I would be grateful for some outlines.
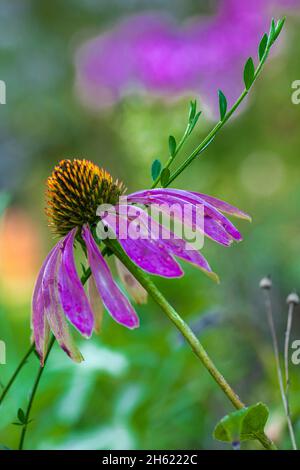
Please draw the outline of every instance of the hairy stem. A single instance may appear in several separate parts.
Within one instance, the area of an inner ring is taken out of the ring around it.
[[[16,379],[19,373],[25,364],[26,364],[27,360],[31,354],[34,350],[34,344],[32,344],[19,364],[16,369],[8,383],[4,389],[0,397],[0,405],[1,405],[5,397]]]
[[[146,274],[130,260],[116,241],[107,240],[106,243],[127,268],[147,291],[153,299],[161,308],[168,317],[177,328],[189,344],[193,351],[228,398],[236,409],[241,409],[245,406],[238,396],[217,368],[196,336],[191,329],[164,297],[156,287],[147,274]],[[275,450],[276,446],[265,434],[261,433],[256,436],[257,438],[266,449]]]
[[[270,289],[264,289],[265,297],[265,303],[268,321],[270,329],[272,340],[275,359],[276,367],[277,374],[281,397],[285,412],[289,431],[290,436],[293,448],[295,451],[297,448],[293,428],[289,412],[289,409],[284,387],[283,382],[282,370],[281,369],[279,351],[278,343],[274,321],[272,305],[270,293]]]

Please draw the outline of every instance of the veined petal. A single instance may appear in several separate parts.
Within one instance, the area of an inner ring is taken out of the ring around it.
[[[83,360],[82,356],[75,344],[70,334],[68,325],[67,325],[61,305],[59,291],[60,287],[58,281],[58,274],[62,259],[63,239],[56,246],[51,255],[45,269],[42,284],[42,291],[45,311],[49,325],[60,346],[75,362],[79,362]]]
[[[119,323],[131,329],[139,326],[139,320],[133,308],[128,300],[118,287],[114,281],[108,266],[105,261],[95,242],[88,226],[84,225],[82,231],[82,236],[86,244],[89,264],[98,290],[102,300],[106,308],[113,318]]]
[[[200,197],[222,212],[223,212],[236,217],[250,221],[251,221],[251,217],[246,213],[228,203],[214,197],[202,193],[192,192],[192,194],[193,194]]]
[[[136,212],[136,219],[131,223],[142,225],[141,231],[146,231],[148,235],[148,239],[154,242],[158,248],[166,251],[169,255],[178,257],[193,264],[202,270],[206,274],[214,280],[218,281],[218,276],[213,272],[204,256],[189,243],[178,236],[175,233],[171,232],[165,227],[149,216],[147,212],[138,207],[132,207],[131,212]]]
[[[233,243],[233,238],[229,235],[220,223],[208,216],[204,216],[204,231],[207,236],[214,241],[224,246],[229,246]]]
[[[196,206],[199,205],[204,207],[204,215],[208,216],[220,223],[230,236],[237,241],[241,241],[242,239],[240,232],[236,228],[229,219],[228,219],[211,204],[195,194],[185,191],[184,190],[159,188],[160,189],[155,189],[137,192],[129,195],[127,198],[129,202],[135,202],[145,204],[155,203],[157,197],[162,198],[166,204],[184,204],[188,203]]]
[[[77,272],[74,257],[74,241],[77,230],[77,228],[73,228],[65,238],[63,248],[61,265],[59,271],[59,275],[60,297],[62,306],[65,314],[69,320],[79,331],[83,335],[87,337],[91,336],[94,326],[94,317],[88,299]]]
[[[232,244],[233,240],[232,236],[228,234],[221,224],[205,214],[204,218],[204,223],[196,218],[196,206],[191,204],[194,210],[185,211],[183,219],[182,201],[177,199],[172,198],[172,200],[166,198],[162,196],[153,196],[150,201],[149,198],[145,196],[135,196],[133,202],[137,202],[143,204],[153,204],[158,205],[160,212],[172,216],[181,223],[184,222],[185,225],[197,230],[221,245],[228,246]]]
[[[33,334],[33,339],[35,343],[36,350],[40,357],[41,365],[43,366],[49,340],[49,336],[50,330],[48,322],[45,313],[44,302],[42,290],[42,283],[45,270],[47,264],[53,252],[55,251],[56,247],[53,247],[51,251],[48,254],[44,261],[37,278],[33,293],[32,302],[32,307],[31,326]]]
[[[163,245],[159,245],[156,240],[154,240],[149,237],[146,238],[140,237],[136,239],[129,236],[125,238],[119,234],[122,233],[128,233],[130,223],[133,227],[137,225],[139,220],[128,220],[126,217],[114,214],[106,214],[104,221],[112,230],[116,229],[116,235],[122,247],[131,260],[142,269],[148,273],[168,278],[175,278],[183,276],[183,272],[180,266],[170,255]]]
[[[127,291],[133,299],[137,304],[146,304],[147,300],[148,293],[118,258],[115,258],[116,267],[120,278]]]
[[[99,333],[101,329],[103,317],[104,309],[104,307],[99,294],[93,275],[91,275],[88,280],[87,282],[88,288],[88,295],[90,303],[94,317],[94,329],[96,333]]]

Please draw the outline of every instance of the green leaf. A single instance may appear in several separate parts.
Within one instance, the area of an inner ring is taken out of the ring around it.
[[[176,145],[177,147],[176,141],[174,136],[170,135],[169,138],[169,152],[171,157],[174,157],[176,152]]]
[[[276,28],[274,19],[272,18],[269,34],[268,39],[268,47],[269,47],[273,44],[275,35],[276,33]]]
[[[18,418],[20,422],[20,423],[24,424],[26,423],[26,419],[24,411],[20,408],[19,407],[17,414]]]
[[[161,178],[160,178],[162,186],[165,187],[166,187],[169,181],[170,177],[170,170],[167,168],[163,169],[163,170],[161,174]]]
[[[245,65],[244,70],[244,81],[246,89],[247,90],[249,90],[254,80],[255,69],[253,61],[251,57],[249,57]]]
[[[189,118],[189,122],[190,124],[193,120],[195,116],[197,107],[197,103],[195,99],[194,101],[190,101]]]
[[[285,22],[286,18],[284,16],[282,19],[278,20],[277,25],[276,23],[275,31],[273,39],[274,42],[277,39],[281,32]]]
[[[159,176],[161,172],[161,162],[157,159],[153,161],[151,169],[151,173],[153,181],[155,181]]]
[[[189,130],[189,134],[192,132],[202,112],[200,110],[194,117],[191,123],[190,124]]]
[[[261,61],[266,49],[267,44],[268,40],[268,36],[267,33],[265,33],[262,38],[260,42],[258,52],[259,60]]]
[[[268,419],[269,413],[267,406],[261,402],[256,404],[233,412],[221,419],[215,428],[213,435],[215,439],[225,442],[236,443],[243,441],[256,439],[259,434],[264,432],[264,428]]]
[[[227,101],[225,96],[221,90],[218,90],[219,102],[220,120],[222,121],[224,118],[226,114],[227,108]]]

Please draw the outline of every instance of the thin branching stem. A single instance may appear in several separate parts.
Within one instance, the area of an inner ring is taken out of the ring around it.
[[[294,302],[290,302],[288,309],[288,314],[287,325],[285,334],[284,355],[285,377],[285,386],[286,406],[286,410],[288,418],[291,423],[291,417],[289,399],[289,389],[290,385],[289,372],[289,349],[290,337],[294,307]],[[297,446],[293,430],[292,425],[290,424],[292,432],[290,431],[292,441],[293,449],[297,451]]]
[[[22,430],[18,449],[23,451],[24,442],[27,430],[28,425],[30,421],[30,415],[33,404],[37,391],[42,375],[45,369],[46,364],[51,351],[55,341],[55,337],[53,335],[50,341],[47,353],[45,358],[44,365],[39,367],[38,373],[35,380],[32,391],[30,395],[29,402],[25,413],[24,424],[22,428]]]
[[[274,353],[277,373],[280,392],[284,409],[286,416],[288,427],[293,449],[297,450],[294,432],[289,412],[288,404],[285,391],[282,372],[280,363],[280,359],[278,343],[276,331],[274,321],[270,289],[264,289],[265,301],[266,312],[272,339]]]

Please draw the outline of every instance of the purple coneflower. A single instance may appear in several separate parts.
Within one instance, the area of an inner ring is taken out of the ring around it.
[[[122,205],[120,201],[125,189],[122,183],[113,180],[110,174],[90,161],[74,159],[60,161],[47,181],[47,196],[48,202],[47,213],[51,226],[61,238],[46,257],[38,276],[34,291],[32,305],[32,323],[33,335],[37,351],[43,365],[51,329],[62,349],[75,361],[81,361],[82,357],[69,332],[68,321],[85,337],[90,337],[93,331],[99,329],[103,310],[99,305],[99,299],[115,321],[131,329],[139,326],[139,320],[130,302],[117,285],[101,252],[96,241],[95,229],[100,220],[98,207],[107,203],[114,207],[114,212],[109,211],[103,216],[102,223],[109,230],[114,230],[116,238],[129,258],[143,270],[151,274],[171,278],[183,276],[183,272],[175,257],[192,263],[213,278],[217,278],[203,255],[190,244],[173,233],[150,217],[147,212],[136,204],[142,204],[149,208],[155,204],[164,208],[189,206],[195,209],[199,204],[203,208],[204,224],[197,226],[194,210],[184,223],[196,226],[196,230],[202,230],[206,236],[225,246],[242,239],[240,233],[223,213],[247,219],[248,215],[236,208],[211,196],[182,190],[160,188],[136,192],[127,196],[127,206]],[[121,262],[117,259],[117,269],[121,279],[133,299],[138,303],[145,302],[147,294],[145,290]],[[86,254],[91,272],[86,293],[76,269],[74,257],[74,245],[76,241],[82,246]],[[131,237],[128,229],[128,237],[122,237],[119,232],[125,228],[129,229],[130,224],[138,224],[143,232],[155,229],[156,237],[149,231],[148,236]],[[180,214],[175,210],[172,217],[179,218]]]

